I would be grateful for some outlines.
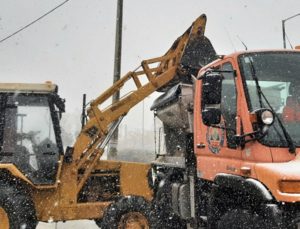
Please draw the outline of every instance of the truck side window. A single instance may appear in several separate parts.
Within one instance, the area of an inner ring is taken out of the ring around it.
[[[226,129],[227,147],[232,148],[237,148],[236,144],[234,140],[234,135],[236,135],[236,127],[237,101],[236,88],[234,74],[235,73],[232,72],[228,73],[223,73],[224,79],[222,83],[222,92],[221,111],[225,124]],[[226,63],[222,66],[222,70],[233,70],[231,63]]]

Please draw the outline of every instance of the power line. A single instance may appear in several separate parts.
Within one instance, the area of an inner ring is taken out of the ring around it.
[[[55,7],[38,18],[26,25],[22,27],[18,30],[14,32],[6,37],[0,40],[0,44],[1,43],[7,40],[17,34],[34,24],[51,13],[57,9],[62,6],[70,0],[65,0],[65,1],[61,3]]]

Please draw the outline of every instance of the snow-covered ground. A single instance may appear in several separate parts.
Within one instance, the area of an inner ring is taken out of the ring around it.
[[[39,223],[37,227],[37,229],[84,229],[96,229],[99,227],[93,222],[95,221],[86,220],[82,220],[80,221],[69,221],[65,223],[60,222],[56,224],[57,223]]]

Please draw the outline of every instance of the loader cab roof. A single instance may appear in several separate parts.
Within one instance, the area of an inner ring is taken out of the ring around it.
[[[40,84],[20,83],[0,83],[0,93],[31,93],[42,94],[57,93],[58,89],[57,85],[50,82],[45,82],[47,83]]]
[[[0,83],[0,94],[17,94],[36,95],[40,95],[44,94],[45,95],[49,95],[52,99],[54,103],[57,107],[61,113],[66,111],[65,110],[65,100],[61,98],[60,97],[57,92],[58,92],[58,85],[54,84],[49,81],[47,81],[47,82],[39,84],[21,83]]]

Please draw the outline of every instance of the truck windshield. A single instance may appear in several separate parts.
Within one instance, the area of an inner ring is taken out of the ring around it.
[[[267,102],[260,98],[255,82],[253,78],[254,73],[258,79],[261,89],[274,110],[282,121],[286,129],[296,146],[300,147],[300,52],[291,52],[264,52],[243,54],[239,58],[239,62],[242,74],[247,88],[246,93],[248,97],[249,105],[251,111],[263,107],[268,108]],[[288,144],[277,119],[274,124],[270,129],[268,133],[261,141],[264,144],[276,147],[287,147]]]

